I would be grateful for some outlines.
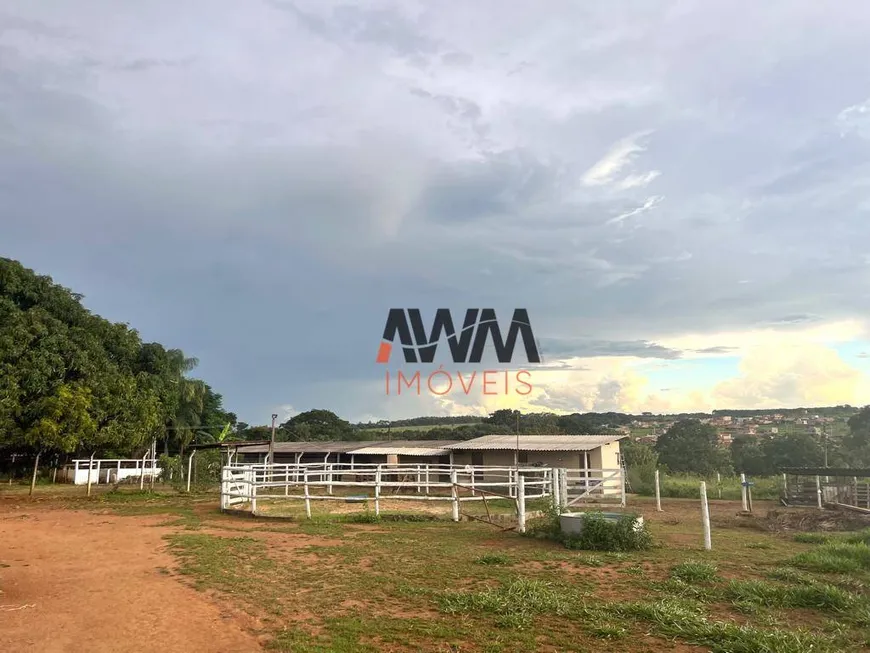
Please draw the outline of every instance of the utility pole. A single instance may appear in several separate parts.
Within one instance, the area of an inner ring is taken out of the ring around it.
[[[278,415],[273,413],[272,415],[271,438],[269,448],[269,463],[270,465],[274,464],[274,451],[276,428],[276,422]]]

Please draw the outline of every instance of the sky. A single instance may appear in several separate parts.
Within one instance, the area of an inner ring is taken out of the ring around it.
[[[201,360],[198,371],[246,423],[265,423],[313,408],[327,408],[352,421],[485,412],[506,407],[524,410],[666,412],[870,403],[870,4],[855,0],[828,5],[812,0],[455,2],[292,0],[143,0],[121,3],[112,0],[0,0],[0,252],[84,295],[87,308]],[[527,308],[545,358],[530,394],[485,396],[479,392],[386,396],[383,365],[374,363],[388,310],[393,307],[420,308],[429,320],[437,308],[493,307],[504,320],[515,307]]]

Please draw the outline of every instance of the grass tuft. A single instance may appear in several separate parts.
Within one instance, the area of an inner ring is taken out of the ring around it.
[[[673,567],[670,571],[670,577],[685,583],[694,583],[709,582],[717,579],[718,569],[713,565],[708,563],[690,560],[679,564]]]
[[[484,554],[475,559],[475,564],[486,565],[509,565],[512,561],[510,557],[505,554],[493,553],[491,554]]]

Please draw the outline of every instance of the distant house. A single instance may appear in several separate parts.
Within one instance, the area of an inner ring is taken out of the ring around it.
[[[451,452],[446,446],[456,442],[441,440],[397,440],[393,441],[306,441],[276,442],[274,446],[275,464],[331,463],[354,464],[417,464],[446,465],[450,464]],[[239,463],[265,463],[269,448],[268,443],[238,448]]]

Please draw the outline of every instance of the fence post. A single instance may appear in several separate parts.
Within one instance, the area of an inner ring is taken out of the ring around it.
[[[308,472],[306,469],[303,473],[304,493],[305,509],[307,518],[311,519],[311,506],[309,488]]]
[[[92,470],[93,465],[94,453],[92,454],[89,461],[88,472],[87,495],[89,497],[91,496]]]
[[[656,509],[659,513],[662,511],[661,505],[660,484],[660,471],[656,468],[655,475],[655,487]]]
[[[853,477],[853,505],[857,507],[859,506],[858,497],[858,484],[857,477]]]
[[[550,480],[552,500],[554,507],[559,508],[561,505],[560,489],[558,474],[555,468],[552,471],[551,479]]]
[[[784,472],[782,475],[783,485],[783,493],[787,501],[788,495],[788,487],[787,476]]]
[[[418,464],[416,467],[416,491],[418,494],[422,492],[421,483],[421,466]]]
[[[748,512],[747,497],[747,493],[746,478],[745,473],[741,473],[740,477],[741,485],[742,512]]]
[[[189,457],[188,463],[188,467],[187,484],[186,489],[187,493],[190,493],[191,486],[192,468],[193,459],[196,452],[196,450],[193,450]]]
[[[521,533],[525,533],[526,529],[526,517],[525,494],[525,483],[523,474],[517,474],[517,498],[518,520],[518,531]]]
[[[457,487],[456,485],[458,481],[456,469],[451,470],[452,498],[452,518],[454,522],[459,522],[459,504]]]
[[[380,501],[381,479],[381,466],[382,465],[378,464],[376,469],[375,480],[375,515],[379,517],[380,511]]]
[[[625,508],[626,504],[626,479],[625,468],[620,468],[619,472],[621,481],[621,507]]]
[[[327,491],[328,495],[333,495],[333,464],[331,463],[327,465],[328,480],[327,487]]]
[[[567,510],[569,497],[568,494],[568,470],[565,468],[559,468],[560,490],[560,496],[562,501],[561,510]]]
[[[426,463],[425,470],[425,494],[428,498],[430,491],[430,465]]]
[[[711,531],[709,510],[706,487],[706,482],[702,481],[700,484],[700,492],[702,508],[702,517],[704,533],[704,546],[705,550],[711,550],[712,546],[711,539]]]
[[[253,481],[250,487],[251,489],[251,508],[253,516],[257,516],[257,477],[256,472],[253,476]],[[265,473],[264,475],[264,482],[265,480]]]
[[[820,481],[820,478],[817,474],[816,479],[817,505],[818,509],[822,510],[823,508],[822,493]]]
[[[29,496],[33,497],[32,496],[35,488],[38,472],[39,462],[41,454],[41,451],[38,451],[35,460],[32,477]]]
[[[148,453],[143,456],[142,461],[140,477],[140,491],[143,491],[144,489],[145,467]]]

